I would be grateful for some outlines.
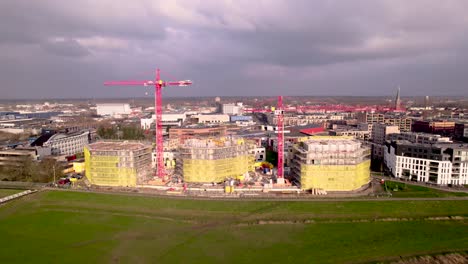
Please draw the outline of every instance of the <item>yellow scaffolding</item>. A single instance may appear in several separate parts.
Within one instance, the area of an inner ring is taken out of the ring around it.
[[[302,189],[307,190],[314,188],[317,189],[322,189],[328,191],[351,191],[357,189],[370,182],[370,160],[366,160],[356,165],[306,165],[302,164],[301,167],[300,181]]]
[[[86,176],[89,181],[93,184],[97,185],[112,186],[127,186],[132,187],[136,186],[137,180],[137,171],[133,168],[119,167],[119,156],[91,156],[89,149],[85,146],[84,150],[85,162]]]
[[[229,158],[212,160],[190,159],[186,159],[182,160],[184,182],[221,182],[228,178],[238,178],[244,175],[246,172],[253,171],[254,163],[254,157],[251,155],[240,155],[233,158]]]

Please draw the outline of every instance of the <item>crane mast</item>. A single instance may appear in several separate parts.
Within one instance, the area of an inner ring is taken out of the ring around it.
[[[109,81],[104,83],[104,85],[109,86],[145,86],[154,85],[155,93],[155,134],[156,166],[156,176],[160,178],[163,181],[165,181],[164,152],[163,143],[164,145],[163,137],[162,114],[162,88],[169,86],[187,86],[192,84],[191,80],[177,81],[172,81],[166,82],[160,79],[160,69],[156,69],[155,76],[155,80],[143,80],[121,81]]]

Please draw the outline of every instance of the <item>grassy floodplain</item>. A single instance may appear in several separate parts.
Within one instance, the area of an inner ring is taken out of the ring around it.
[[[175,199],[124,195],[52,191],[47,191],[34,194],[0,207],[0,255],[6,263],[20,262],[33,263],[94,263],[98,262],[145,263],[362,263],[402,256],[464,250],[468,249],[468,200],[388,201],[213,201]]]
[[[439,197],[464,197],[468,196],[468,193],[464,192],[450,192],[422,186],[407,184],[402,182],[390,181],[386,181],[386,185],[388,189],[392,193],[392,197],[403,198],[413,198],[420,197],[424,198]]]
[[[2,198],[8,196],[24,191],[24,190],[8,189],[0,189],[0,198]]]

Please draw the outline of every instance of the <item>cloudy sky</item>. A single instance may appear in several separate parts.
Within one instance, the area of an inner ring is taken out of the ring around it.
[[[139,87],[105,87],[101,84],[107,80],[152,79],[156,67],[161,67],[164,80],[191,79],[195,84],[190,87],[175,87],[164,90],[167,96],[303,95],[394,95],[396,85],[401,85],[402,95],[468,95],[468,1],[464,0],[338,0],[131,0],[86,0],[74,1],[52,0],[0,0],[0,85],[1,99],[28,98],[144,97],[149,88]]]

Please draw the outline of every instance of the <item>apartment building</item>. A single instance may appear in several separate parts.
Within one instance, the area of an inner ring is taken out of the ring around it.
[[[385,165],[392,176],[399,178],[421,182],[426,182],[441,185],[461,185],[468,184],[468,145],[449,143],[425,144],[415,143],[405,140],[387,141],[384,155]]]
[[[387,139],[390,140],[405,140],[409,141],[413,143],[425,144],[446,143],[452,143],[452,142],[449,137],[444,137],[440,135],[436,134],[423,133],[409,132],[401,132],[403,133],[394,134],[390,134]]]
[[[35,146],[50,147],[52,155],[58,156],[63,155],[71,155],[82,152],[85,145],[89,144],[90,140],[90,131],[79,131],[81,132],[69,133],[46,133],[42,135],[31,144],[31,146]]]
[[[405,131],[409,132],[411,131],[412,123],[412,119],[403,115],[394,115],[381,113],[371,112],[361,112],[357,114],[357,118],[358,122],[362,123],[362,122],[370,124],[380,123],[388,125],[392,125],[397,126],[399,127],[400,131]]]

